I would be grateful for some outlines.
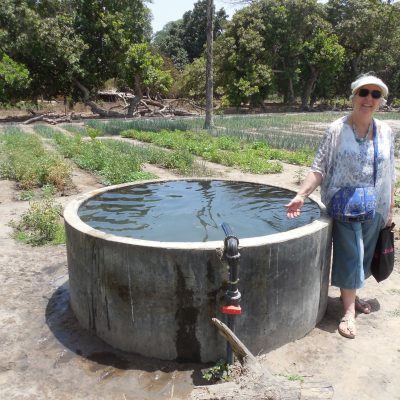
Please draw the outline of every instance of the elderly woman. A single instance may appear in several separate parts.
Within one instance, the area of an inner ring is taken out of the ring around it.
[[[337,329],[343,337],[352,338],[356,337],[355,312],[369,314],[372,306],[355,295],[357,290],[363,287],[365,279],[371,275],[370,266],[379,232],[383,227],[391,224],[394,201],[395,164],[394,159],[394,138],[390,127],[385,123],[374,118],[374,114],[385,101],[384,97],[388,96],[388,88],[382,80],[372,75],[368,74],[360,77],[351,84],[352,93],[351,97],[353,108],[351,114],[335,121],[328,127],[317,152],[310,171],[296,196],[286,205],[288,218],[297,218],[306,198],[321,184],[321,200],[327,207],[328,212],[333,218],[333,259],[331,281],[332,286],[339,287],[344,310],[344,314]],[[357,192],[359,197],[367,199],[367,209],[358,213],[357,208],[347,207],[352,211],[357,210],[352,214],[345,214],[346,202],[357,201],[348,197]]]

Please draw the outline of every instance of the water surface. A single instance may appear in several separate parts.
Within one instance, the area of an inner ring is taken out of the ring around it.
[[[238,238],[256,237],[290,230],[307,224],[320,217],[319,205],[310,200],[306,200],[300,217],[295,219],[287,219],[285,206],[295,193],[284,189],[253,183],[242,182],[185,180],[141,184],[105,192],[90,199],[81,206],[78,213],[81,219],[93,228],[115,235],[147,240],[170,242],[204,242],[224,239],[224,233],[220,226],[224,222],[228,223]]]

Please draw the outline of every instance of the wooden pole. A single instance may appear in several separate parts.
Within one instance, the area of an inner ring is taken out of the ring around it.
[[[213,117],[213,52],[213,30],[214,8],[213,0],[207,0],[207,53],[206,76],[206,116],[204,125],[204,129],[210,129],[214,126]]]

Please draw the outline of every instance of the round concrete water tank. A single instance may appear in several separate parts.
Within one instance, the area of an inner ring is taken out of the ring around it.
[[[81,206],[99,194],[133,185],[125,184],[98,190],[79,196],[67,205],[64,213],[67,241],[70,300],[72,308],[80,324],[114,347],[146,356],[169,360],[204,362],[215,361],[226,356],[226,343],[210,321],[214,317],[225,320],[221,311],[228,280],[227,263],[222,259],[224,240],[204,242],[174,242],[142,240],[113,235],[94,229],[82,221],[78,214]],[[241,306],[244,313],[236,318],[236,334],[254,354],[265,352],[302,337],[315,327],[325,313],[328,295],[331,243],[331,221],[325,214],[324,206],[317,202],[322,215],[310,223],[289,231],[239,240]]]

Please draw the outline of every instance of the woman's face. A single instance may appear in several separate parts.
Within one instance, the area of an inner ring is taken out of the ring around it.
[[[353,112],[362,113],[360,114],[372,116],[373,113],[378,110],[381,103],[382,94],[382,90],[378,85],[369,84],[359,88],[353,98]],[[371,93],[373,91],[379,91],[381,94],[381,98],[374,98]],[[369,92],[365,97],[368,90]],[[364,95],[363,97],[359,94]]]

